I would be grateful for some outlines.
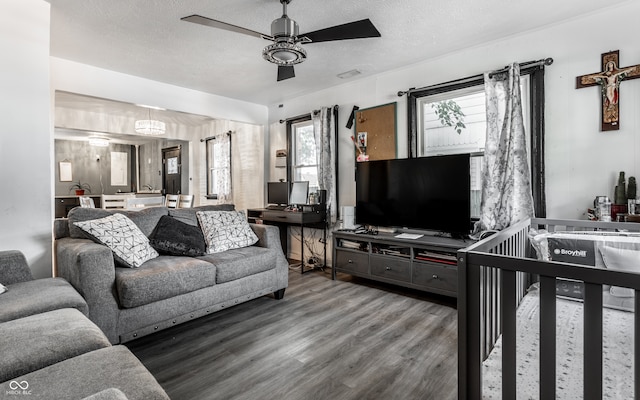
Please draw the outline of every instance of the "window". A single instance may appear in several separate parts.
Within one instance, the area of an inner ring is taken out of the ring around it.
[[[231,142],[229,134],[223,134],[218,136],[207,139],[206,143],[207,179],[207,199],[215,199],[224,200],[230,197],[231,193]]]
[[[470,168],[470,184],[471,218],[479,218],[480,214],[481,188],[481,181],[486,134],[486,107],[484,86],[480,85],[451,91],[434,95],[417,98],[417,157],[440,155],[471,153]],[[523,112],[528,109],[528,96],[526,95],[528,87],[528,77],[521,78],[521,88],[523,100]],[[525,112],[525,132],[529,134],[528,119]],[[444,114],[439,115],[438,110],[444,110]]]
[[[409,92],[409,155],[414,156],[431,156],[445,154],[471,153],[470,173],[471,179],[471,218],[478,218],[480,213],[481,178],[486,130],[486,112],[484,90],[484,79],[482,75]],[[521,87],[523,114],[528,143],[533,192],[536,216],[543,218],[546,214],[544,185],[544,68],[521,68]],[[444,123],[437,113],[439,104],[441,108],[444,102],[445,112]],[[455,124],[461,121],[464,127]],[[460,113],[456,111],[458,105]],[[458,114],[462,119],[457,119]]]
[[[318,166],[316,146],[312,119],[295,122],[290,123],[290,150],[291,169],[289,181],[309,181],[310,192],[318,189],[318,174],[317,170]]]

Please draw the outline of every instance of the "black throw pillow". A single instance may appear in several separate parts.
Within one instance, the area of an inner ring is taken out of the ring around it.
[[[193,226],[166,215],[161,217],[155,228],[149,238],[150,244],[159,252],[164,254],[182,256],[191,256],[191,257],[204,255],[206,251],[206,246],[202,231],[199,226]]]

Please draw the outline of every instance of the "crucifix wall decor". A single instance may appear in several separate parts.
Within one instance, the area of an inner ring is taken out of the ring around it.
[[[618,130],[620,125],[619,105],[620,97],[620,82],[624,79],[631,79],[640,78],[640,64],[630,67],[618,68],[619,62],[619,50],[601,54],[602,66],[602,72],[594,73],[577,77],[576,84],[577,89],[591,86],[600,85],[602,97],[601,122],[601,131]]]

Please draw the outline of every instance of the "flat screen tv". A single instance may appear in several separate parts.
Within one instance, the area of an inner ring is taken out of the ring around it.
[[[289,200],[290,188],[290,182],[268,182],[267,193],[267,200],[268,204],[285,206],[288,205]]]
[[[469,154],[372,161],[356,163],[356,224],[384,227],[396,227],[440,231],[457,235],[470,233],[470,181]]]

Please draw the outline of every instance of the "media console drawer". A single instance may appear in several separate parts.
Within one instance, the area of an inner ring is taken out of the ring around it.
[[[336,258],[335,263],[338,269],[343,270],[347,272],[351,271],[352,272],[363,274],[369,274],[369,258],[368,253],[354,251],[336,250]]]
[[[370,260],[371,266],[371,274],[389,279],[407,282],[411,282],[411,265],[410,260],[404,260],[392,257],[376,256],[372,255]]]
[[[425,286],[430,288],[442,290],[448,292],[457,293],[457,267],[454,265],[440,265],[432,263],[414,262],[413,267],[413,273],[412,282],[415,284]]]

